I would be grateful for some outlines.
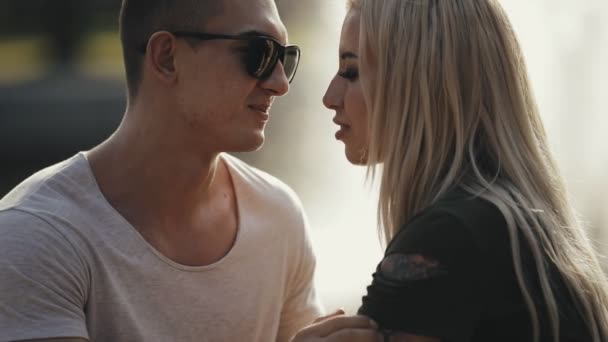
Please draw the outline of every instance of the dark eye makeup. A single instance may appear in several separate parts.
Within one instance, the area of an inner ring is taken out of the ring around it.
[[[354,81],[358,79],[359,73],[357,68],[352,67],[348,67],[343,70],[338,72],[339,76],[346,79],[350,81]]]

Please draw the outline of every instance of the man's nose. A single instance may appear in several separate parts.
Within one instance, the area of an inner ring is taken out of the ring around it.
[[[289,88],[289,82],[285,73],[283,65],[280,61],[275,67],[272,73],[267,80],[263,80],[261,84],[263,88],[270,90],[274,96],[283,96],[288,92]]]

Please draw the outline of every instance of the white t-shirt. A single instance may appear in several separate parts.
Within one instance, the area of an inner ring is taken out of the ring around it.
[[[300,328],[308,324],[321,313],[313,282],[315,259],[308,236],[306,219],[299,201],[293,191],[276,179],[228,155],[221,155],[227,164],[234,183],[240,224],[234,246],[223,259],[206,267],[189,267],[178,264],[159,253],[107,202],[100,191],[84,154],[78,154],[70,159],[39,172],[25,181],[0,201],[0,341],[46,338],[80,337],[95,341],[177,341],[182,342],[261,341],[286,341]]]

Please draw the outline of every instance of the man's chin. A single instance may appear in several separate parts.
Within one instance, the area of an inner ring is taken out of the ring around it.
[[[263,147],[265,140],[264,134],[261,134],[246,141],[242,141],[239,145],[233,146],[229,152],[233,152],[237,153],[242,152],[254,152],[259,150]]]

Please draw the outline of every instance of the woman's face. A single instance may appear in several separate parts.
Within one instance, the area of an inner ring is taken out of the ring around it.
[[[323,99],[324,106],[336,112],[333,122],[340,127],[336,134],[336,139],[344,142],[346,158],[353,164],[362,165],[366,163],[367,135],[368,131],[366,107],[359,78],[359,42],[360,12],[356,10],[350,10],[345,19],[342,30],[339,51],[339,70],[332,80]]]

